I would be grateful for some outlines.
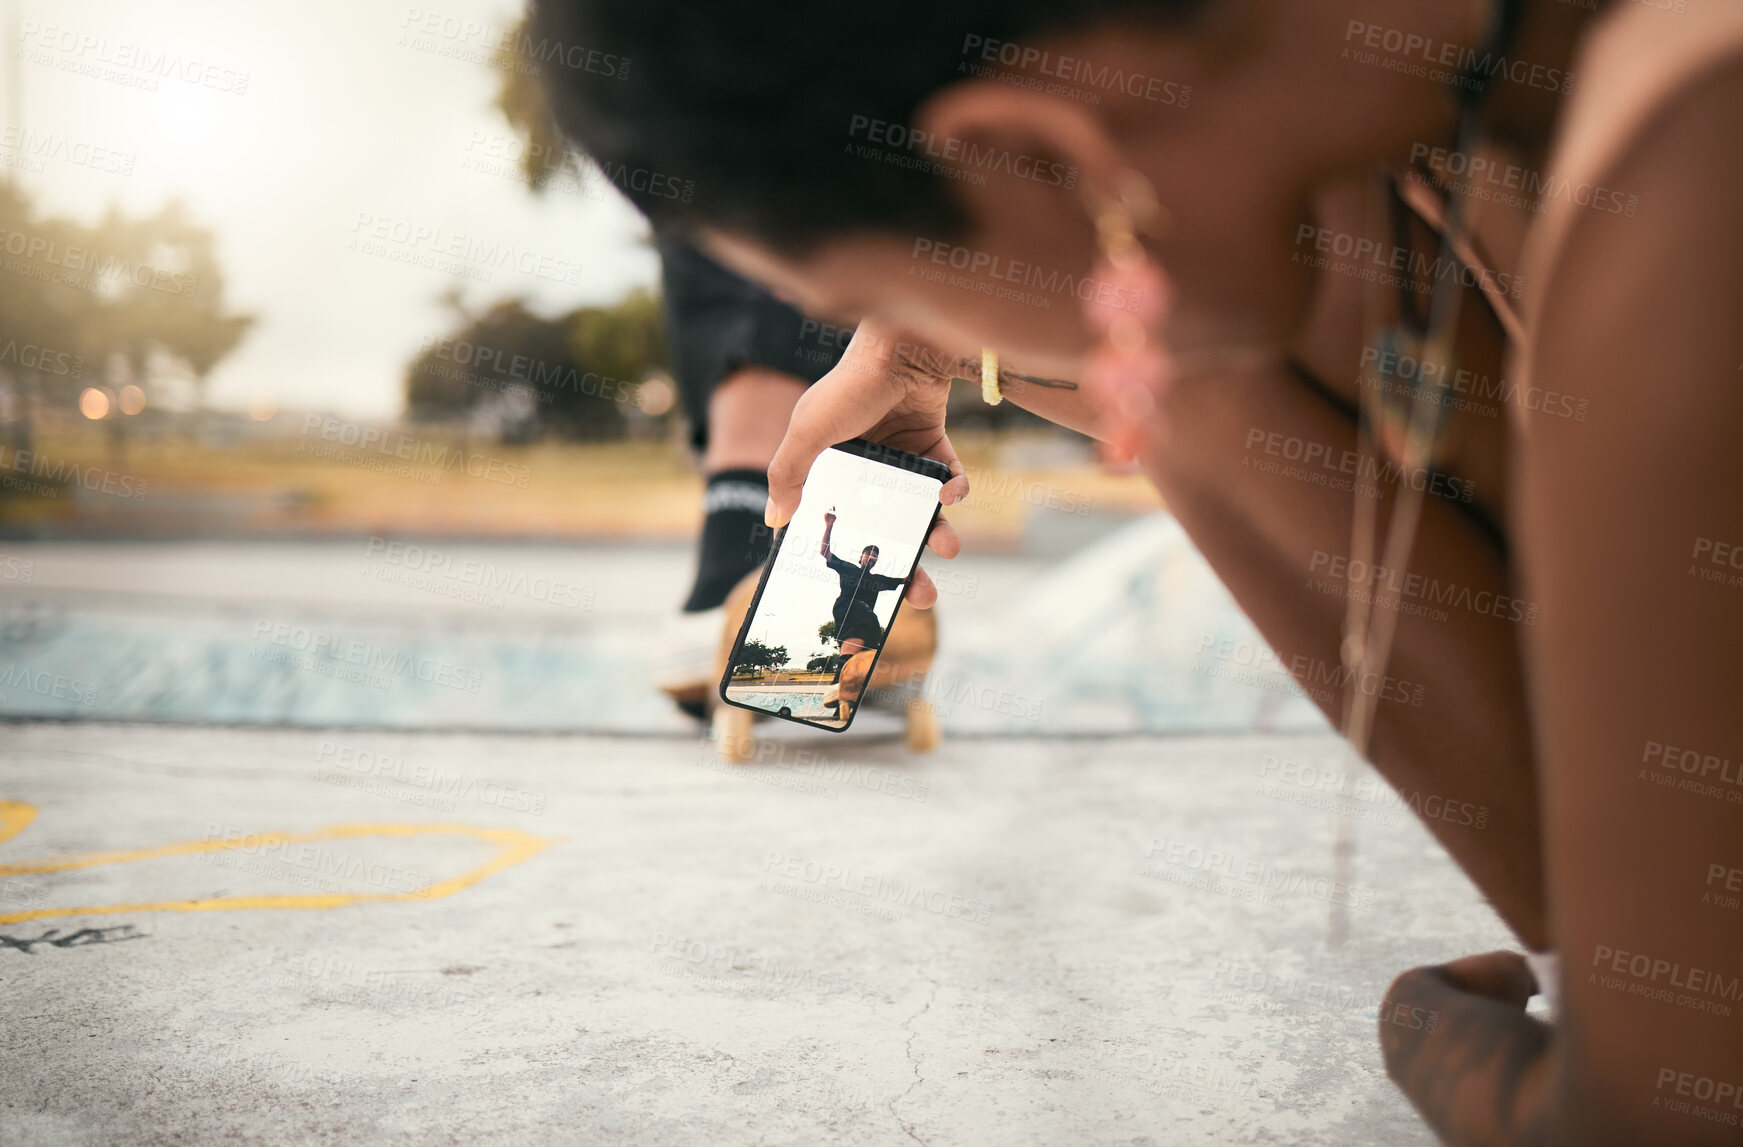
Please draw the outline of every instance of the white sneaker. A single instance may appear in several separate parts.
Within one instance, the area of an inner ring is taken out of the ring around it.
[[[704,611],[671,615],[663,625],[655,663],[654,680],[656,687],[667,694],[682,711],[701,720],[706,717],[718,676],[715,665],[721,643],[726,619],[722,606]]]

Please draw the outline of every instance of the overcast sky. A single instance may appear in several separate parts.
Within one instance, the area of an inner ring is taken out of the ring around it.
[[[248,339],[211,377],[212,404],[240,408],[264,390],[282,407],[332,409],[369,418],[399,410],[401,369],[424,340],[445,329],[449,317],[436,298],[458,281],[471,304],[521,294],[543,312],[614,300],[636,285],[655,286],[658,268],[639,216],[610,187],[584,186],[538,199],[513,179],[468,164],[512,168],[509,131],[491,106],[496,78],[484,61],[492,39],[515,22],[518,4],[469,0],[410,5],[393,0],[0,0],[13,10],[19,35],[5,61],[21,80],[21,112],[5,112],[37,156],[19,175],[49,212],[93,220],[112,202],[137,215],[178,196],[217,234],[230,306],[260,316]],[[492,251],[499,264],[457,279],[443,250]]]

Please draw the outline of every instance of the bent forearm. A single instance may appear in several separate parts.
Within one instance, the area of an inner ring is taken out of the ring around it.
[[[1348,561],[1355,492],[1265,466],[1269,455],[1253,441],[1276,433],[1335,451],[1355,448],[1355,431],[1348,418],[1280,369],[1178,386],[1164,399],[1164,430],[1145,463],[1173,512],[1295,679],[1335,725],[1341,721],[1345,676],[1339,653],[1348,595],[1340,567]],[[1387,675],[1358,685],[1378,695],[1370,758],[1477,884],[1525,944],[1548,947],[1537,794],[1518,653],[1510,623],[1456,606],[1432,614],[1400,612]],[[1432,495],[1427,497],[1411,569],[1472,594],[1506,594],[1504,562],[1482,531],[1457,508]],[[1379,507],[1382,525],[1394,491],[1387,489]]]
[[[1075,381],[1023,373],[1002,367],[999,372],[1000,387],[1004,397],[1026,410],[1053,423],[1093,438],[1102,434],[1100,406],[1096,396]]]

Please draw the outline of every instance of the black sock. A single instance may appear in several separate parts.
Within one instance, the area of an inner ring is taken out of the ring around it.
[[[763,470],[740,469],[722,471],[708,477],[704,503],[705,517],[699,545],[696,580],[682,608],[684,612],[700,612],[720,606],[737,583],[766,560],[774,533],[764,524],[763,517],[768,491],[767,474]]]

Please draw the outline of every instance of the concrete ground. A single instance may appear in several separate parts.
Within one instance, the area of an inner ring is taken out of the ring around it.
[[[1306,790],[1266,790],[1267,758],[1336,759],[1330,738],[1261,736],[1066,742],[959,740],[922,759],[888,743],[789,740],[761,766],[727,767],[696,741],[36,725],[4,728],[5,795],[37,806],[37,820],[0,848],[0,1077],[0,1141],[9,1144],[177,1142],[775,1144],[1430,1144],[1382,1074],[1374,1008],[1389,977],[1408,966],[1506,944],[1504,931],[1423,831],[1401,811],[1368,806],[1348,888],[1327,885],[1334,815],[1294,803]],[[218,898],[332,900],[441,890],[503,853],[500,842],[450,834],[367,835],[406,825],[473,826],[540,838],[543,850],[442,897],[225,910]],[[211,841],[228,848],[19,875],[20,861]],[[279,844],[254,833],[310,834],[344,824],[364,834]],[[1327,945],[1332,900],[1351,902],[1343,945]]]
[[[1251,645],[1251,633],[1165,519],[1140,523],[1067,562],[965,560],[945,580],[939,702],[946,740],[928,757],[907,754],[889,716],[839,736],[765,725],[758,764],[730,767],[647,690],[648,635],[682,587],[683,552],[479,547],[480,560],[586,587],[587,610],[536,600],[470,601],[352,542],[288,546],[0,544],[0,859],[0,1145],[145,1143],[1058,1144],[1430,1144],[1383,1074],[1375,1030],[1379,994],[1404,967],[1507,945],[1506,932],[1389,788],[1374,784]],[[476,692],[387,670],[385,685],[343,681],[338,660],[274,661],[264,619],[471,672]],[[1347,872],[1331,868],[1340,815],[1356,846]],[[94,687],[90,703],[38,687],[68,675]]]

